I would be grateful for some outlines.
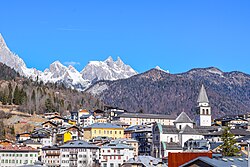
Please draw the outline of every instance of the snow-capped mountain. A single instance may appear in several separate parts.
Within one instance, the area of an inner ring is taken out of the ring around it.
[[[122,60],[118,57],[117,61],[113,61],[112,57],[110,57],[104,61],[92,61],[80,72],[78,71],[71,65],[67,67],[58,61],[51,64],[49,68],[44,70],[44,72],[38,70],[34,68],[28,68],[23,60],[17,55],[10,51],[5,42],[1,34],[0,35],[0,61],[10,67],[17,71],[20,75],[31,78],[35,80],[37,79],[42,81],[46,83],[48,82],[57,83],[64,83],[66,86],[80,90],[84,90],[97,81],[102,80],[114,80],[126,78],[130,77],[138,73],[128,65],[124,64]]]
[[[35,69],[27,69],[26,65],[22,59],[17,55],[11,52],[9,48],[7,46],[1,34],[0,35],[0,62],[1,62],[12,68],[18,72],[19,72],[20,75],[27,76],[28,74],[29,73],[33,71]]]
[[[48,82],[57,83],[62,83],[66,84],[66,86],[77,89],[82,90],[86,89],[90,84],[90,81],[86,80],[85,80],[82,78],[80,73],[72,66],[67,67],[62,64],[58,61],[56,61],[51,64],[49,69],[46,69],[37,77],[41,80],[46,83]]]
[[[81,72],[83,78],[93,81],[104,80],[114,80],[128,78],[134,75],[139,74],[137,72],[128,65],[124,64],[122,60],[121,60],[119,56],[116,61],[113,60],[111,56],[104,61],[90,61],[87,65]]]

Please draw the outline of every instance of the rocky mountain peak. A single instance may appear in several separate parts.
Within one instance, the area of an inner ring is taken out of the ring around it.
[[[6,44],[3,37],[1,33],[0,34],[0,47],[2,47],[6,46]]]

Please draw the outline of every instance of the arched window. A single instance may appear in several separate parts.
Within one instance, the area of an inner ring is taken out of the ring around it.
[[[173,138],[171,136],[170,141],[171,142],[173,142]]]
[[[202,109],[202,113],[200,114],[205,114],[205,109]]]
[[[210,110],[206,109],[207,113],[207,115],[209,115],[209,111]]]

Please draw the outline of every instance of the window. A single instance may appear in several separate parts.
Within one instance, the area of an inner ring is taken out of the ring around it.
[[[110,163],[110,167],[114,167],[114,164],[112,163]]]
[[[171,142],[173,142],[173,138],[171,136],[170,141]]]
[[[179,129],[183,128],[181,127],[183,126],[179,125]]]

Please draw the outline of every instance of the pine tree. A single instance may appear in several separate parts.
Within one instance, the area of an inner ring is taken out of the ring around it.
[[[235,156],[239,151],[239,150],[235,144],[236,144],[235,135],[230,132],[230,128],[228,127],[227,127],[223,130],[222,139],[223,143],[221,147],[222,149],[222,154],[225,156]]]

